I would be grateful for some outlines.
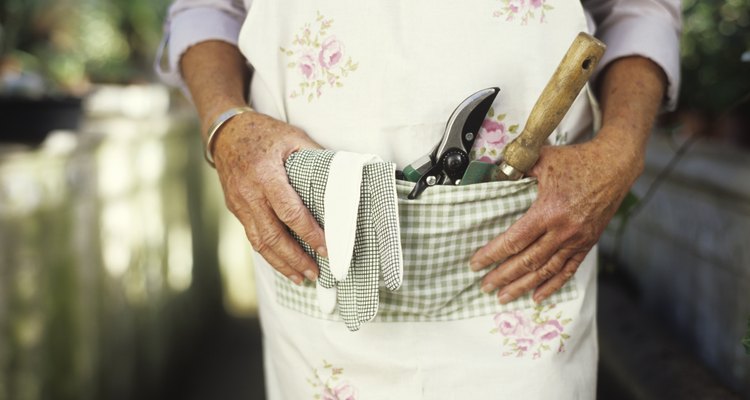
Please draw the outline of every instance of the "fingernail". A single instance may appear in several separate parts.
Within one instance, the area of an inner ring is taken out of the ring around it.
[[[542,302],[543,300],[543,296],[541,295],[536,295],[532,297],[534,298],[533,299],[534,303],[538,304]]]
[[[317,275],[314,271],[310,270],[307,270],[303,272],[303,273],[307,279],[311,281],[315,281],[317,279]]]
[[[327,249],[325,246],[321,246],[316,249],[316,251],[317,253],[322,256],[327,258],[328,256]]]
[[[480,267],[477,262],[471,261],[468,264],[468,266],[471,270],[475,272],[479,270],[480,268]]]
[[[512,301],[512,296],[506,293],[504,293],[499,296],[499,302],[504,305],[505,304],[510,303],[508,302]]]
[[[495,288],[494,284],[488,283],[482,286],[480,290],[484,293],[487,294],[488,294],[494,290]]]
[[[293,281],[298,286],[302,284],[302,279],[297,275],[293,275],[289,276],[289,279]]]

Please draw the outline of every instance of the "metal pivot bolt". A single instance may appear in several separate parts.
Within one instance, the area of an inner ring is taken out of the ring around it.
[[[429,186],[433,186],[437,183],[437,179],[436,177],[431,175],[427,177],[425,183]]]
[[[446,151],[440,161],[443,170],[448,179],[447,182],[455,184],[455,181],[461,179],[464,171],[469,162],[468,155],[465,151],[454,148]]]

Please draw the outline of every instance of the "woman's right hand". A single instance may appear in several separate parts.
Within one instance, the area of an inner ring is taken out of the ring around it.
[[[300,129],[260,113],[248,112],[236,116],[226,123],[217,137],[214,148],[214,159],[223,190],[227,207],[240,221],[252,246],[278,271],[297,284],[301,284],[304,277],[314,281],[319,274],[318,267],[313,260],[290,235],[286,227],[290,228],[322,256],[327,256],[323,231],[289,183],[284,164],[287,158],[294,152],[303,148],[321,148]]]

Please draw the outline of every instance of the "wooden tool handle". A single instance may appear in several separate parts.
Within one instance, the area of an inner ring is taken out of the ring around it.
[[[580,32],[573,42],[535,104],[520,135],[504,149],[503,158],[505,164],[509,165],[519,172],[524,173],[528,172],[537,161],[542,146],[548,137],[561,121],[598,64],[606,48],[605,44],[588,34]]]

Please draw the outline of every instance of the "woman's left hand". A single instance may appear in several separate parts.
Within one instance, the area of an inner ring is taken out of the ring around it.
[[[594,140],[582,144],[556,147],[547,146],[542,149],[539,161],[528,174],[538,180],[538,197],[527,212],[506,231],[492,240],[473,255],[470,261],[471,269],[477,271],[500,262],[498,266],[485,275],[482,281],[482,291],[487,293],[499,289],[498,296],[501,303],[505,304],[536,288],[532,298],[538,303],[563,286],[573,275],[588,253],[596,243],[633,183],[643,168],[642,155],[628,153],[606,138],[627,136],[627,132],[601,132]]]
[[[528,174],[538,179],[538,197],[526,214],[505,231],[476,252],[469,261],[472,270],[480,270],[501,263],[483,278],[482,288],[486,293],[499,289],[498,297],[501,303],[508,303],[536,287],[533,299],[538,303],[560,288],[572,277],[607,225],[635,180],[643,170],[646,144],[656,115],[663,101],[668,81],[662,68],[648,58],[633,56],[617,59],[607,66],[599,79],[603,126],[594,140],[578,145],[542,148],[540,160]]]

